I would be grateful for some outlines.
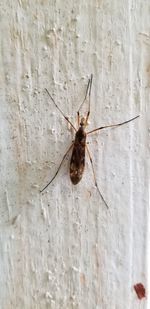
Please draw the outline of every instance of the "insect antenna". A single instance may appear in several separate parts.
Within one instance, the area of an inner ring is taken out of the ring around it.
[[[90,113],[90,109],[91,101],[90,103],[91,95],[91,91],[92,85],[93,75],[91,74],[90,84],[89,91],[89,103],[88,110],[86,118],[86,126],[88,121],[88,120]]]
[[[95,185],[102,200],[107,208],[109,208],[108,205],[105,200],[98,186],[96,178],[95,173],[93,162],[90,152],[86,143],[86,147],[90,161],[92,168],[94,180]]]
[[[51,99],[55,106],[63,116],[67,122],[71,125],[74,130],[77,131],[76,129],[67,116],[65,116],[65,115],[55,102],[53,98],[47,89],[46,87],[45,89],[47,93]]]
[[[85,95],[84,99],[79,108],[77,113],[78,117],[78,124],[79,126],[80,118],[80,111],[83,105],[87,98],[88,94],[89,94],[88,106],[88,110],[85,123],[87,124],[88,119],[90,114],[90,101],[91,91],[93,76],[93,74],[91,74],[91,76],[88,81],[88,85],[87,86]]]

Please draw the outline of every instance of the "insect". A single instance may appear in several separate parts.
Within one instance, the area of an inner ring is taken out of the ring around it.
[[[87,136],[92,133],[98,131],[108,128],[117,127],[128,123],[134,120],[140,116],[140,115],[128,120],[121,123],[115,124],[99,127],[88,132],[85,131],[86,126],[87,127],[90,114],[90,104],[91,92],[93,76],[92,73],[88,81],[88,82],[84,99],[80,106],[78,111],[77,113],[78,129],[75,128],[75,127],[69,119],[65,115],[55,102],[53,98],[49,92],[45,87],[45,89],[48,95],[56,107],[65,119],[71,126],[74,129],[75,133],[75,139],[72,143],[67,151],[63,157],[61,162],[55,174],[48,184],[39,192],[43,192],[53,181],[57,175],[61,167],[63,162],[67,155],[70,151],[72,148],[72,153],[70,163],[70,176],[71,182],[75,185],[79,183],[81,181],[83,174],[85,166],[85,152],[86,150],[90,160],[94,178],[94,182],[99,194],[105,205],[108,209],[108,205],[103,196],[101,192],[97,183],[93,162],[89,149],[87,145],[86,140]],[[86,115],[86,117],[80,117],[80,111],[83,106],[83,105],[88,99],[88,111]]]

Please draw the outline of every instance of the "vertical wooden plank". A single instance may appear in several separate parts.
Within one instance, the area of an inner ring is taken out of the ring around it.
[[[149,133],[148,129],[149,75],[150,70],[149,55],[150,44],[149,35],[149,1],[98,1],[45,1],[15,0],[11,2],[1,1],[1,47],[0,60],[1,94],[0,125],[1,150],[0,155],[1,181],[0,196],[1,194],[0,257],[1,270],[0,277],[0,308],[57,308],[65,309],[76,308],[102,309],[113,308],[121,309],[128,308],[148,308],[148,298],[138,299],[133,286],[140,282],[145,286],[147,297],[148,277],[148,190],[149,168],[148,162],[149,148],[148,141]],[[109,211],[100,199],[95,188],[90,164],[87,159],[85,174],[81,183],[77,187],[71,184],[68,172],[69,158],[65,162],[59,174],[52,185],[42,195],[38,192],[54,174],[65,152],[74,137],[67,124],[48,97],[43,88],[47,87],[62,110],[75,124],[76,112],[84,96],[88,78],[92,72],[94,76],[91,103],[91,115],[89,129],[103,125],[124,121],[140,113],[141,117],[132,123],[120,128],[108,130],[91,135],[89,141],[98,183],[109,206]]]

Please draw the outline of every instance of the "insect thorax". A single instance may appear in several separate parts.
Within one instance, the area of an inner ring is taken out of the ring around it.
[[[77,132],[76,131],[75,139],[75,143],[79,143],[83,145],[85,145],[86,141],[86,133],[84,129],[84,127],[80,126]]]

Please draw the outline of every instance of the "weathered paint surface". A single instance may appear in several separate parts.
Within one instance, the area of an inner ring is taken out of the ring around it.
[[[0,161],[1,179],[0,194],[1,198],[0,215],[0,309],[36,309],[53,308],[68,309],[73,308],[86,309],[127,309],[139,308],[139,301],[133,288],[135,282],[142,282],[146,289],[147,297],[140,300],[140,308],[148,308],[148,206],[148,186],[149,168],[148,164],[150,127],[148,129],[150,92],[150,21],[149,17],[150,1],[113,0],[109,1],[74,1],[22,0],[6,1],[2,0],[0,6],[1,47],[0,58]],[[95,190],[89,161],[82,181],[77,187],[71,184],[68,173],[69,163],[67,159],[55,182],[40,196],[39,191],[54,174],[63,155],[73,138],[67,125],[45,93],[43,88],[47,87],[63,111],[74,120],[76,116],[76,112],[84,96],[87,80],[92,72],[94,76],[92,92],[91,121],[89,129],[99,126],[127,120],[140,113],[141,117],[134,122],[122,127],[95,134],[89,138],[98,183],[109,205],[108,211]]]

